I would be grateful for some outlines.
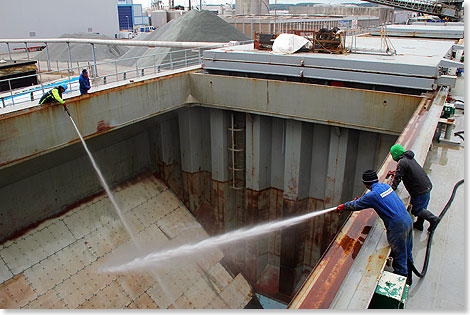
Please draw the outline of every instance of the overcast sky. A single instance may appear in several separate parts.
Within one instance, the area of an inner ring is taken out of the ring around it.
[[[355,0],[315,0],[310,2],[321,3],[330,3],[334,4],[347,3],[359,3],[365,1]],[[203,0],[203,4],[220,4],[231,3],[229,4],[235,3],[235,0]],[[145,7],[150,7],[151,0],[133,0],[134,4],[141,4]],[[277,0],[277,3],[292,3],[292,4],[296,3],[309,2],[308,0]],[[175,0],[175,5],[183,5],[188,6],[188,0]],[[164,5],[168,5],[168,0],[163,0]],[[193,4],[195,2],[199,3],[199,0],[192,0]],[[271,5],[276,2],[274,0],[270,0]]]

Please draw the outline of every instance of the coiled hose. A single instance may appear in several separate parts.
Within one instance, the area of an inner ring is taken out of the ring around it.
[[[429,233],[428,242],[427,241],[427,246],[423,268],[421,272],[418,271],[414,265],[410,263],[411,267],[412,265],[412,270],[415,275],[421,278],[425,276],[428,267],[431,250],[431,246],[434,233],[436,229],[433,230],[433,231]],[[464,179],[462,179],[455,184],[450,198],[445,206],[441,212],[438,219],[442,220],[442,219],[448,210],[454,199],[456,194],[457,189],[460,185],[464,183]]]

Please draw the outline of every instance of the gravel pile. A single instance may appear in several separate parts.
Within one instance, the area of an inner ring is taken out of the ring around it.
[[[218,42],[239,41],[250,40],[247,36],[213,13],[205,11],[192,10],[183,16],[168,23],[162,27],[150,33],[143,40],[178,41],[187,42],[195,41],[196,42]],[[141,58],[138,62],[138,67],[150,67],[156,64],[158,65],[162,64],[163,69],[170,66],[163,66],[170,62],[169,52],[172,52],[171,56],[172,61],[181,60],[185,57],[183,52],[178,53],[173,51],[181,51],[181,48],[164,48],[160,47],[156,48],[137,47],[133,47],[119,59],[123,61],[118,64],[126,66],[134,66],[137,59],[127,60],[122,60],[126,58],[133,58],[158,54],[156,57]],[[188,51],[186,56],[197,56],[197,52]]]
[[[95,55],[97,60],[110,59],[118,58],[129,50],[128,46],[106,45],[95,45]],[[72,61],[93,61],[92,49],[90,44],[79,44],[71,43],[70,46]],[[60,61],[64,62],[69,61],[68,47],[66,43],[50,43],[48,46],[49,56],[51,61]],[[62,38],[76,38],[99,39],[114,39],[105,35],[88,33],[75,33],[73,34],[64,34],[59,37]],[[45,48],[36,58],[38,60],[48,60]]]

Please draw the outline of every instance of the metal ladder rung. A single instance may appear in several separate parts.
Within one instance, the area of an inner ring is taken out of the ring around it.
[[[231,170],[238,171],[243,171],[246,169],[242,168],[233,168],[229,166],[228,168]]]
[[[230,148],[231,147],[227,148],[229,151],[240,152],[244,151],[244,149],[240,149]]]
[[[227,128],[229,131],[233,131],[237,132],[244,131],[244,129],[242,128],[229,128],[231,127]]]

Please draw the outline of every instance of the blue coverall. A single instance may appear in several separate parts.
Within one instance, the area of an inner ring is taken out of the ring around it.
[[[89,78],[84,76],[82,73],[79,78],[80,93],[82,94],[86,94],[90,88],[90,85]]]
[[[406,209],[402,201],[389,185],[382,183],[373,183],[370,191],[360,198],[354,201],[344,203],[344,210],[355,211],[371,208],[375,210],[384,223],[387,233],[387,239],[391,247],[391,256],[393,260],[392,266],[395,273],[404,276],[408,276],[408,258],[413,264],[412,251],[413,242],[412,225],[412,220]]]

